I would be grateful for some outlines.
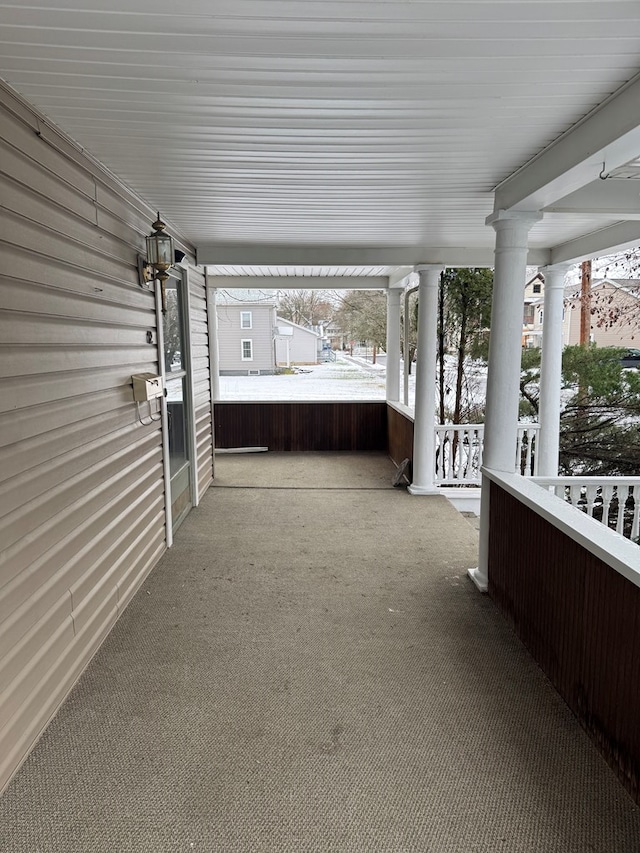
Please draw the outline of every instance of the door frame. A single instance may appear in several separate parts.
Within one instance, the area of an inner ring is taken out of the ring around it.
[[[198,505],[199,497],[197,478],[197,471],[193,377],[191,354],[191,319],[188,270],[179,267],[169,270],[170,277],[180,284],[180,291],[182,302],[182,315],[184,323],[182,344],[185,352],[181,352],[186,375],[184,403],[185,425],[185,440],[189,470],[190,508]],[[165,533],[167,549],[172,546],[174,537],[174,521],[172,513],[172,499],[169,436],[168,403],[164,394],[161,399],[161,423],[163,468],[165,499]],[[162,377],[164,388],[167,377],[164,362],[164,339],[162,315],[162,299],[160,283],[156,281],[155,292],[156,323],[159,373]]]

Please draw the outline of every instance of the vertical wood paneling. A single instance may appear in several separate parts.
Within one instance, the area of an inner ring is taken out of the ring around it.
[[[156,214],[126,192],[118,192],[114,181],[61,140],[60,151],[36,135],[24,105],[18,110],[11,96],[3,93],[0,105],[0,250],[3,260],[0,278],[0,742],[0,787],[1,791],[165,547],[164,491],[160,429],[155,424],[143,426],[138,420],[130,383],[131,373],[159,370],[156,341],[156,311],[152,292],[138,285],[136,256],[143,248],[144,216],[150,223]],[[202,460],[212,458],[204,280],[199,271],[192,271],[191,286],[194,322],[198,443]],[[212,475],[203,461],[199,466],[201,487],[205,487]]]
[[[392,461],[398,466],[406,459],[412,460],[413,454],[414,423],[412,419],[388,404],[387,409],[388,435],[388,452]]]
[[[259,446],[265,446],[274,451],[326,451],[383,452],[387,450],[386,402],[221,402],[214,405],[216,446],[221,448]]]
[[[517,633],[588,732],[635,799],[640,802],[640,680],[640,589],[492,482],[490,499],[489,592],[512,622]]]

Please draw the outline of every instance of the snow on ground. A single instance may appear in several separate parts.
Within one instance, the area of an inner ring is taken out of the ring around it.
[[[297,373],[291,374],[252,376],[220,376],[221,400],[370,400],[385,399],[386,372],[383,365],[373,365],[362,359],[338,355],[337,361],[295,368]]]
[[[222,400],[267,400],[275,401],[298,400],[384,400],[386,396],[386,359],[384,354],[375,365],[367,358],[338,353],[336,362],[332,362],[294,368],[297,373],[291,374],[252,376],[220,376],[220,391]],[[465,368],[465,400],[483,404],[486,387],[486,365],[469,361]],[[445,365],[445,389],[447,405],[452,404],[455,384],[455,358],[447,355]],[[409,377],[408,406],[413,409],[415,402],[415,369]],[[401,373],[400,386],[401,402],[404,397],[404,385]]]

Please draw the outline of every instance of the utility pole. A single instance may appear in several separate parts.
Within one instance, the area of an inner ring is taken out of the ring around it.
[[[592,265],[590,260],[581,262],[581,289],[580,312],[580,345],[583,349],[587,349],[590,344],[591,310],[591,281]],[[577,417],[580,424],[585,425],[587,420],[588,398],[588,388],[581,382],[578,391],[578,402]]]
[[[590,345],[591,314],[591,286],[592,264],[590,260],[581,262],[581,288],[580,311],[580,346],[586,348]]]

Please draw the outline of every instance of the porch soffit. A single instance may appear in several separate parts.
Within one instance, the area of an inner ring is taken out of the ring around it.
[[[640,155],[640,6],[636,0],[559,0],[553,4],[523,0],[395,0],[394,4],[341,0],[191,0],[108,0],[66,0],[62,8],[26,0],[0,4],[0,77],[142,197],[199,250],[200,262],[226,266],[405,266],[421,262],[491,266],[494,232],[483,223],[493,208],[543,207],[549,212],[530,232],[531,265],[579,252],[591,253],[609,239],[638,239],[627,220],[640,220],[629,191],[599,190],[598,176],[604,164],[609,171]]]

